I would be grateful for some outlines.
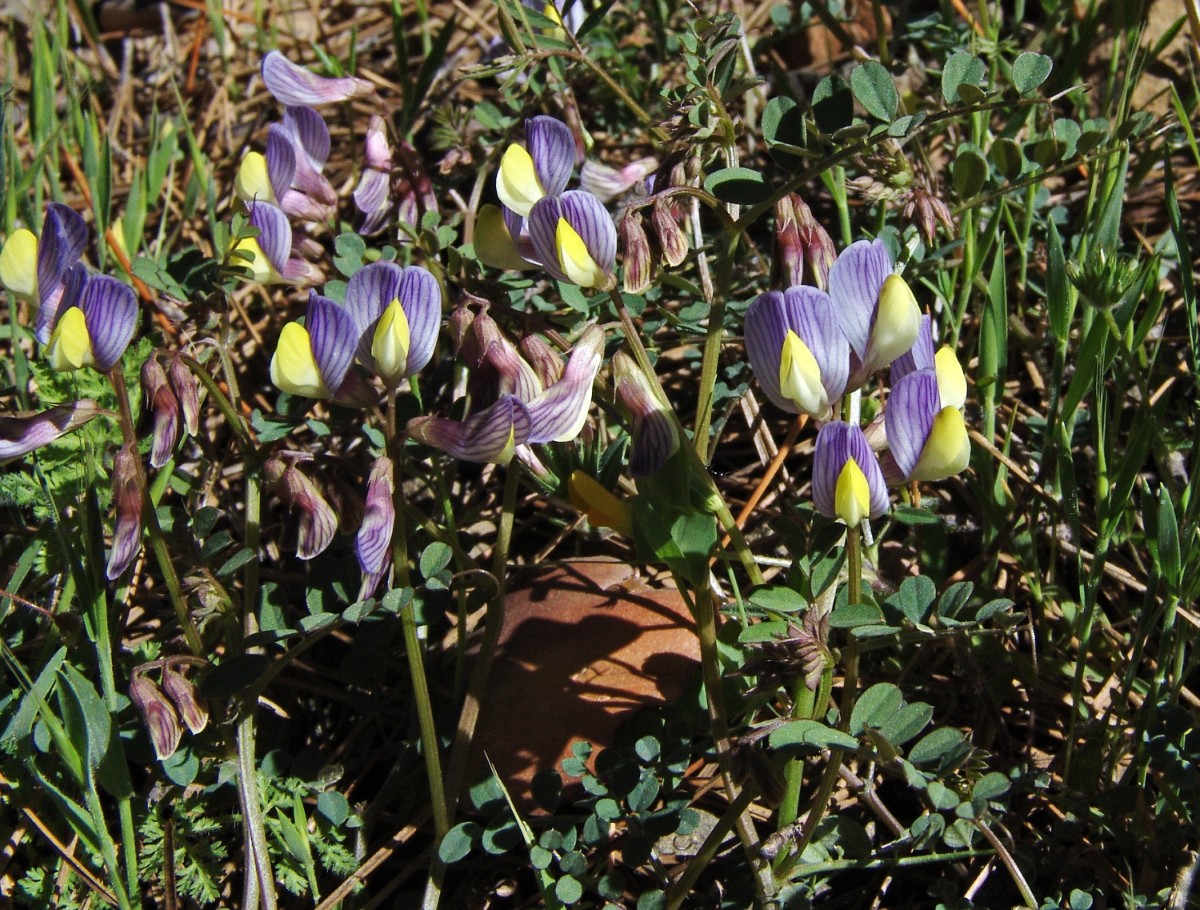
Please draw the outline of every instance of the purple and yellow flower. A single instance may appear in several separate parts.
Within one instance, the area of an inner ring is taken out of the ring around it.
[[[386,225],[388,212],[391,204],[391,187],[392,151],[387,137],[383,117],[373,114],[368,127],[365,142],[364,166],[359,183],[353,194],[355,205],[364,217],[359,229],[359,234],[370,235],[378,232]]]
[[[617,232],[612,218],[599,199],[587,192],[577,190],[543,198],[532,207],[528,220],[529,234],[537,260],[554,278],[588,288],[606,288],[613,283],[612,272],[617,250]]]
[[[270,376],[276,387],[290,394],[308,398],[324,399],[337,397],[353,362],[359,337],[354,318],[350,312],[332,300],[313,291],[310,295],[304,326],[294,320],[284,326],[270,365]]]
[[[56,406],[35,414],[23,417],[0,415],[0,465],[6,464],[56,440],[60,437],[84,425],[99,413],[100,409],[96,402],[89,398]]]
[[[47,204],[41,235],[37,237],[27,229],[21,228],[11,234],[0,251],[0,282],[10,293],[39,307],[34,334],[42,344],[47,343],[64,290],[66,275],[78,262],[86,245],[88,232],[82,217],[72,209],[59,203]]]
[[[615,391],[617,396],[630,412],[632,421],[629,467],[633,477],[639,478],[654,474],[678,451],[681,443],[677,422],[657,396],[649,378],[630,356],[621,351],[613,357],[613,370]]]
[[[437,281],[430,272],[418,266],[401,267],[392,262],[376,262],[362,268],[350,278],[346,291],[346,308],[352,318],[356,334],[354,349],[360,360],[390,388],[396,388],[403,379],[421,370],[432,358],[442,314],[442,295]]]
[[[824,425],[818,434],[815,448],[812,487],[814,504],[819,512],[828,518],[840,520],[850,528],[857,528],[864,520],[877,518],[886,512],[889,504],[887,488],[882,469],[861,428],[838,420]]]
[[[966,395],[966,380],[961,366],[952,348],[943,346],[935,351],[932,332],[932,320],[928,314],[921,317],[921,328],[911,350],[893,362],[890,371],[890,382],[893,387],[906,375],[919,369],[934,369],[937,376],[940,400],[943,406],[953,406],[960,409],[964,408]]]
[[[280,102],[289,106],[313,106],[375,95],[375,90],[368,81],[352,77],[322,77],[290,61],[280,51],[272,51],[264,57],[261,67],[262,78],[269,92]]]
[[[526,144],[514,143],[509,146],[502,157],[496,182],[497,195],[506,207],[521,218],[528,217],[534,205],[546,196],[558,196],[564,191],[574,169],[576,146],[570,130],[562,121],[540,114],[526,121]]]
[[[965,382],[956,361],[957,377],[951,376],[946,380],[947,393],[944,399],[942,393],[942,373],[954,373],[951,369],[922,368],[906,373],[894,384],[884,409],[884,421],[890,454],[902,481],[934,481],[944,479],[965,470],[970,461],[970,442],[962,412],[958,385],[965,396]]]
[[[330,134],[323,119],[313,108],[288,106],[285,110],[283,122],[270,126],[265,155],[252,151],[244,158],[235,181],[235,192],[247,205],[262,201],[276,204],[286,214],[308,221],[326,221],[336,213],[337,195],[322,171],[330,150]]]
[[[745,316],[745,337],[747,353],[756,377],[772,402],[789,413],[805,414],[822,421],[829,419],[846,389],[850,373],[850,346],[840,328],[833,301],[825,292],[806,286],[795,286],[784,292],[766,292],[752,303]]]
[[[276,205],[261,200],[249,204],[249,224],[259,232],[257,237],[244,237],[235,243],[234,252],[240,254],[242,264],[250,271],[253,280],[261,284],[291,283],[302,286],[318,283],[324,278],[319,268],[293,253],[293,231],[286,214]]]
[[[363,519],[356,536],[356,553],[361,570],[367,576],[380,576],[385,569],[395,521],[393,474],[393,463],[387,456],[380,456],[373,462],[368,482]]]
[[[88,366],[105,373],[114,367],[125,351],[135,332],[139,313],[136,295],[130,287],[107,275],[90,275],[81,263],[76,263],[66,274],[61,298],[57,305],[53,323],[48,325],[49,335],[45,348],[45,356],[52,368],[58,371],[72,371]]]
[[[848,388],[859,388],[872,373],[886,366],[911,349],[918,336],[921,316],[914,297],[905,280],[894,272],[891,258],[883,242],[858,240],[843,251],[829,271],[829,291],[840,326],[849,343],[853,357]]]

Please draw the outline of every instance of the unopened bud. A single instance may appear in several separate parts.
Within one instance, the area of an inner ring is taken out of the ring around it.
[[[179,401],[169,385],[167,374],[157,357],[152,355],[142,364],[141,381],[145,399],[151,412],[153,424],[150,463],[154,468],[160,468],[169,460],[179,437]]]
[[[469,307],[465,301],[454,308],[450,313],[448,319],[448,326],[456,356],[462,352],[464,346],[472,335],[470,330],[475,318],[475,314]]]
[[[774,208],[775,222],[776,256],[775,264],[776,274],[776,283],[786,289],[802,284],[805,264],[804,249],[800,236],[795,214],[792,195],[787,195],[777,201]]]
[[[338,525],[337,516],[313,481],[295,467],[277,458],[270,458],[263,466],[268,479],[272,481],[280,498],[298,518],[297,557],[306,560],[311,559],[323,552],[331,542]]]
[[[520,341],[518,346],[523,357],[530,364],[544,388],[548,388],[561,378],[563,370],[563,364],[561,358],[549,344],[538,335],[527,335]]]
[[[689,249],[688,237],[676,220],[667,201],[659,200],[652,205],[651,223],[662,249],[664,261],[671,267],[676,267],[686,259]]]
[[[623,288],[626,293],[641,294],[650,287],[653,270],[653,255],[640,212],[631,207],[625,210],[618,224],[621,248],[624,252]]]
[[[146,726],[157,758],[161,761],[171,757],[177,749],[182,735],[182,731],[176,711],[172,704],[154,683],[139,672],[135,671],[130,684],[130,697],[141,715]]]
[[[632,443],[629,466],[631,474],[637,479],[657,472],[679,448],[680,441],[675,421],[657,396],[651,380],[630,356],[622,351],[613,356],[614,385],[617,396],[629,411],[632,418]]]
[[[797,222],[798,233],[812,285],[823,290],[827,289],[829,272],[837,257],[837,250],[831,237],[824,227],[817,221],[808,205],[797,194],[791,194]]]
[[[195,436],[199,433],[200,405],[199,384],[195,376],[181,358],[177,356],[171,358],[167,369],[169,381],[180,406],[185,432],[190,436]]]
[[[138,455],[135,444],[129,442],[120,449],[114,459],[112,478],[113,501],[115,512],[113,541],[106,572],[107,577],[110,581],[120,576],[129,566],[140,549],[142,529],[142,494],[138,480],[139,470]]]
[[[392,155],[386,132],[384,120],[380,115],[373,115],[370,119],[365,141],[365,151],[364,160],[367,167],[386,172],[392,169]]]
[[[384,455],[375,460],[369,476],[363,518],[356,536],[356,552],[361,570],[364,574],[375,575],[383,572],[392,536],[395,520],[393,474],[393,465],[391,460]]]
[[[199,734],[206,728],[209,717],[207,702],[198,692],[194,684],[168,662],[163,669],[162,684],[166,694],[174,704],[179,716],[193,734]]]

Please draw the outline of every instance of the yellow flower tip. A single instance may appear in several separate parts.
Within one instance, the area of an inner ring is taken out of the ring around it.
[[[912,481],[938,481],[957,474],[968,468],[970,458],[970,441],[962,413],[956,406],[946,406],[936,415],[924,448],[911,476]]]
[[[504,270],[521,270],[535,268],[519,252],[509,232],[501,210],[493,205],[485,205],[480,209],[476,221],[474,240],[475,253],[480,262],[489,267]]]
[[[273,383],[281,390],[287,393],[309,398],[329,398],[332,394],[323,382],[312,352],[310,337],[306,329],[298,323],[290,322],[285,325],[281,333],[278,344],[270,365],[270,376]]]
[[[967,389],[964,372],[953,350],[948,346],[944,346],[935,354],[935,368],[941,405],[960,409],[964,407]]]
[[[560,40],[566,40],[567,36],[563,21],[560,13],[553,0],[551,0],[544,5],[542,12],[544,16],[556,24],[556,28],[545,29],[546,36]]]
[[[839,518],[850,528],[858,527],[870,514],[870,488],[864,473],[854,460],[849,458],[839,474],[835,490],[835,511]]]
[[[27,229],[19,228],[11,233],[0,251],[0,283],[10,292],[20,297],[31,299],[37,295],[37,241],[35,235]]]
[[[249,236],[237,242],[233,251],[244,254],[243,258],[235,259],[235,263],[250,269],[254,281],[261,284],[269,284],[281,282],[282,278],[276,271],[255,238]]]
[[[892,274],[885,281],[880,291],[876,319],[872,330],[870,359],[876,368],[887,365],[911,349],[919,334],[921,322],[920,312],[911,289],[900,275]]]
[[[131,261],[129,251],[123,217],[119,216],[110,223],[112,241],[116,248],[126,261]]]
[[[243,159],[235,179],[234,189],[237,196],[244,202],[264,201],[272,203],[276,202],[270,181],[265,156],[259,152],[251,151]]]
[[[516,446],[515,439],[515,428],[510,427],[507,440],[503,448],[497,456],[491,459],[491,463],[501,465],[509,463],[514,455]]]
[[[45,356],[53,369],[62,372],[74,371],[86,366],[94,366],[93,350],[84,315],[79,307],[70,307],[59,318],[45,350]]]
[[[542,198],[545,194],[537,176],[535,166],[532,158],[525,148],[517,144],[511,144],[505,152],[502,158],[496,183],[497,193],[501,201],[514,212],[523,217],[527,217],[534,204]]]
[[[407,372],[407,362],[410,345],[410,330],[407,317],[398,299],[394,299],[385,310],[378,323],[372,339],[371,354],[375,364],[377,374],[386,381],[394,383],[399,381]]]
[[[560,218],[556,227],[555,242],[561,269],[573,283],[585,288],[604,287],[608,281],[608,277],[592,258],[581,236],[564,218]]]
[[[605,527],[610,528],[627,537],[633,537],[633,521],[631,504],[618,498],[584,471],[575,469],[568,480],[568,492],[572,505],[584,515],[593,527]]]
[[[789,329],[782,348],[779,373],[780,390],[784,397],[788,398],[803,412],[823,420],[828,416],[829,404],[827,393],[821,379],[820,368],[811,350],[795,332]]]

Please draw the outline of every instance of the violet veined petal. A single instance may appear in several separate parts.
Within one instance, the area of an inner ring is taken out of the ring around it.
[[[392,261],[379,261],[365,266],[357,271],[348,281],[345,296],[346,309],[352,315],[358,336],[365,336],[392,300],[397,298],[404,270]],[[370,342],[369,335],[366,339],[366,349],[369,354]]]
[[[461,422],[439,417],[420,417],[410,421],[407,427],[410,437],[461,460],[488,463],[507,463],[511,458],[517,445],[523,445],[528,438],[531,420],[525,404],[512,395],[504,395],[488,408],[473,415]]]
[[[321,269],[316,265],[298,257],[291,257],[286,262],[279,276],[285,281],[303,287],[322,283],[325,276]]]
[[[887,400],[884,412],[886,432],[889,448],[904,477],[908,479],[916,468],[930,433],[934,419],[941,408],[936,372],[932,369],[922,369],[907,374],[895,383]]]
[[[155,468],[161,468],[170,457],[178,440],[180,421],[180,404],[168,381],[166,371],[157,356],[149,356],[142,365],[141,380],[144,406],[150,411],[152,419],[152,442],[150,454],[150,465]]]
[[[338,526],[337,516],[314,481],[301,472],[294,464],[272,456],[263,463],[263,471],[266,478],[274,487],[277,494],[290,511],[298,514],[297,556],[301,559],[308,560],[320,554],[331,542]]]
[[[602,361],[604,342],[604,331],[597,326],[590,326],[576,343],[561,377],[557,382],[528,404],[531,421],[528,443],[564,442],[576,438],[583,427],[591,401],[593,383]]]
[[[486,366],[490,372],[490,376],[498,385],[499,395],[511,394],[516,396],[523,402],[530,402],[544,391],[537,374],[519,353],[492,318],[485,312],[478,314],[471,327],[477,341],[478,359],[474,366],[478,369]]]
[[[327,124],[319,113],[310,107],[304,106],[287,106],[285,110],[283,121],[284,128],[290,131],[298,145],[297,152],[303,152],[315,170],[320,171],[328,159],[331,145],[330,136]]]
[[[375,233],[384,226],[387,208],[390,200],[390,177],[387,172],[366,167],[362,173],[358,184],[352,195],[357,209],[366,216],[358,230],[360,234],[367,235]]]
[[[880,291],[885,280],[893,271],[891,258],[884,243],[878,239],[874,241],[861,240],[852,244],[841,253],[829,272],[829,294],[833,302],[839,323],[853,350],[860,360],[865,360],[870,339],[872,323]]]
[[[64,312],[73,306],[78,306],[85,286],[91,277],[83,262],[77,262],[62,275],[57,287],[50,295],[44,298],[35,318],[35,336],[40,343],[48,344],[60,312]]]
[[[648,157],[636,160],[619,169],[608,166],[593,159],[588,159],[582,166],[580,174],[580,187],[598,197],[603,202],[609,202],[636,186],[657,169],[659,163],[657,158]]]
[[[820,367],[821,380],[831,403],[837,401],[845,391],[850,371],[849,344],[839,326],[833,303],[826,293],[808,286],[796,286],[784,292],[785,311],[789,326],[804,342],[812,352]]]
[[[57,406],[28,417],[0,416],[0,464],[5,464],[54,441],[61,436],[82,426],[98,414],[100,409],[96,402],[90,399],[81,400]]]
[[[780,366],[783,344],[789,328],[784,296],[781,292],[771,291],[762,294],[752,302],[744,317],[744,332],[747,355],[759,385],[776,406],[789,413],[798,413],[796,406],[791,400],[784,396],[780,387]]]
[[[105,574],[109,581],[116,579],[126,570],[138,553],[141,546],[143,501],[141,490],[137,482],[139,457],[135,443],[129,443],[122,447],[114,458],[112,477],[112,495],[115,513],[113,540]]]
[[[87,239],[87,227],[81,216],[74,210],[60,203],[49,203],[47,207],[42,232],[38,239],[37,250],[37,283],[39,303],[42,307],[50,307],[52,312],[58,303],[58,294],[66,273],[76,264],[82,255]]]
[[[373,462],[368,482],[363,519],[356,536],[355,548],[360,567],[364,574],[372,575],[381,573],[385,567],[394,527],[395,517],[392,461],[383,455]]]
[[[84,315],[92,347],[95,368],[101,372],[107,372],[119,361],[135,332],[139,313],[136,294],[129,286],[107,275],[95,275],[86,284],[79,305]]]
[[[249,207],[249,224],[260,231],[257,241],[258,245],[274,270],[282,276],[287,268],[292,244],[292,230],[286,214],[278,207],[269,203],[259,201]]]
[[[339,388],[354,358],[358,339],[353,318],[344,308],[329,298],[310,292],[305,324],[310,340],[313,357],[324,383],[329,390],[333,391]]]
[[[533,162],[539,184],[546,195],[559,195],[566,187],[574,168],[576,149],[574,138],[569,128],[562,122],[550,116],[538,115],[526,121],[526,141],[528,152]]]
[[[601,270],[607,273],[611,272],[615,261],[617,246],[617,236],[616,227],[612,217],[597,197],[585,191],[575,190],[561,194],[562,215],[583,241],[592,259]]]
[[[558,280],[566,281],[570,280],[560,266],[556,238],[559,222],[563,215],[562,203],[558,197],[545,197],[534,204],[526,221],[529,239],[533,248],[534,257],[551,276]]]
[[[442,296],[440,287],[435,277],[427,270],[418,266],[410,266],[403,269],[398,292],[398,298],[408,322],[409,332],[409,343],[406,375],[413,375],[425,367],[433,356],[442,315]]]
[[[921,317],[921,325],[916,339],[911,349],[892,362],[890,370],[890,382],[893,386],[904,376],[916,370],[933,368],[935,364],[935,355],[932,331],[932,321],[930,316],[926,314]]]
[[[877,518],[888,509],[888,493],[881,468],[860,427],[835,420],[823,426],[818,434],[815,448],[812,485],[813,502],[817,509],[828,518],[845,520],[838,508],[838,486],[849,461],[853,460],[856,470],[861,473],[860,483],[865,482],[867,513],[861,517]]]
[[[365,167],[389,173],[393,165],[392,153],[383,118],[376,114],[371,117],[365,139],[364,163]]]
[[[262,63],[262,78],[268,90],[277,100],[286,105],[308,106],[337,102],[374,94],[374,90],[370,83],[354,77],[322,77],[290,61],[280,51],[272,51],[265,56]]]
[[[274,124],[269,128],[265,156],[268,177],[275,200],[281,200],[290,189],[294,181],[296,168],[296,157],[292,141],[285,131]]]
[[[679,448],[680,438],[675,421],[655,394],[649,380],[631,357],[623,352],[618,352],[612,360],[616,394],[631,413],[633,424],[631,436],[632,446],[629,459],[630,473],[637,479],[657,472]]]

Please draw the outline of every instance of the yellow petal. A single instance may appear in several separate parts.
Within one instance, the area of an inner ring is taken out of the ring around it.
[[[502,158],[496,184],[498,196],[505,205],[520,216],[526,217],[535,203],[545,195],[538,179],[532,157],[522,146],[515,144],[509,146]]]
[[[947,407],[964,408],[967,389],[965,377],[962,368],[953,351],[949,346],[943,346],[935,356],[935,368],[942,407]]]
[[[561,268],[571,282],[585,288],[602,287],[607,283],[607,277],[593,260],[582,238],[564,218],[560,218],[556,228],[555,241]]]
[[[629,503],[621,500],[585,472],[577,469],[571,473],[568,484],[568,490],[571,502],[579,511],[585,514],[589,523],[594,527],[608,527],[627,537],[633,537],[632,507]]]
[[[409,322],[398,299],[394,299],[385,310],[378,323],[372,339],[371,354],[375,364],[377,374],[388,383],[398,382],[406,373],[410,338]]]
[[[45,355],[53,370],[64,372],[76,370],[82,367],[95,365],[91,341],[83,311],[77,307],[70,307],[61,316],[57,322],[45,351]]]
[[[850,457],[839,474],[835,490],[835,511],[839,518],[850,528],[856,527],[869,516],[870,506],[870,491],[868,482],[863,472],[854,460]]]
[[[31,299],[35,297],[37,292],[37,241],[35,235],[27,229],[19,228],[11,233],[0,252],[0,281],[8,291],[19,296]]]
[[[309,398],[328,398],[332,395],[323,382],[312,352],[310,337],[306,329],[298,323],[290,322],[284,326],[274,355],[270,365],[271,380],[278,388],[287,393]]]
[[[970,441],[962,413],[956,406],[946,406],[936,415],[921,455],[909,479],[920,481],[932,481],[941,480],[959,473],[967,468],[970,458]]]
[[[281,283],[283,279],[274,268],[255,238],[250,237],[239,240],[234,249],[245,254],[248,258],[234,258],[234,263],[250,269],[255,282],[262,284]]]
[[[921,318],[915,298],[906,282],[897,274],[892,274],[885,281],[880,292],[876,317],[871,334],[868,356],[870,371],[887,365],[912,348],[920,330]]]
[[[236,195],[245,202],[264,201],[275,203],[275,199],[269,177],[265,156],[259,152],[251,151],[243,158],[236,177],[234,186]]]
[[[811,350],[795,332],[789,329],[782,348],[779,373],[780,389],[784,397],[788,398],[803,412],[823,420],[828,416],[829,406],[828,396],[821,380],[820,368]]]
[[[559,40],[567,41],[567,34],[564,27],[561,15],[553,0],[545,4],[542,11],[544,16],[554,22],[559,27],[544,29],[546,36]]]
[[[477,216],[474,240],[475,255],[481,262],[490,267],[505,270],[522,270],[536,267],[521,256],[509,232],[500,209],[493,205],[484,205]]]

